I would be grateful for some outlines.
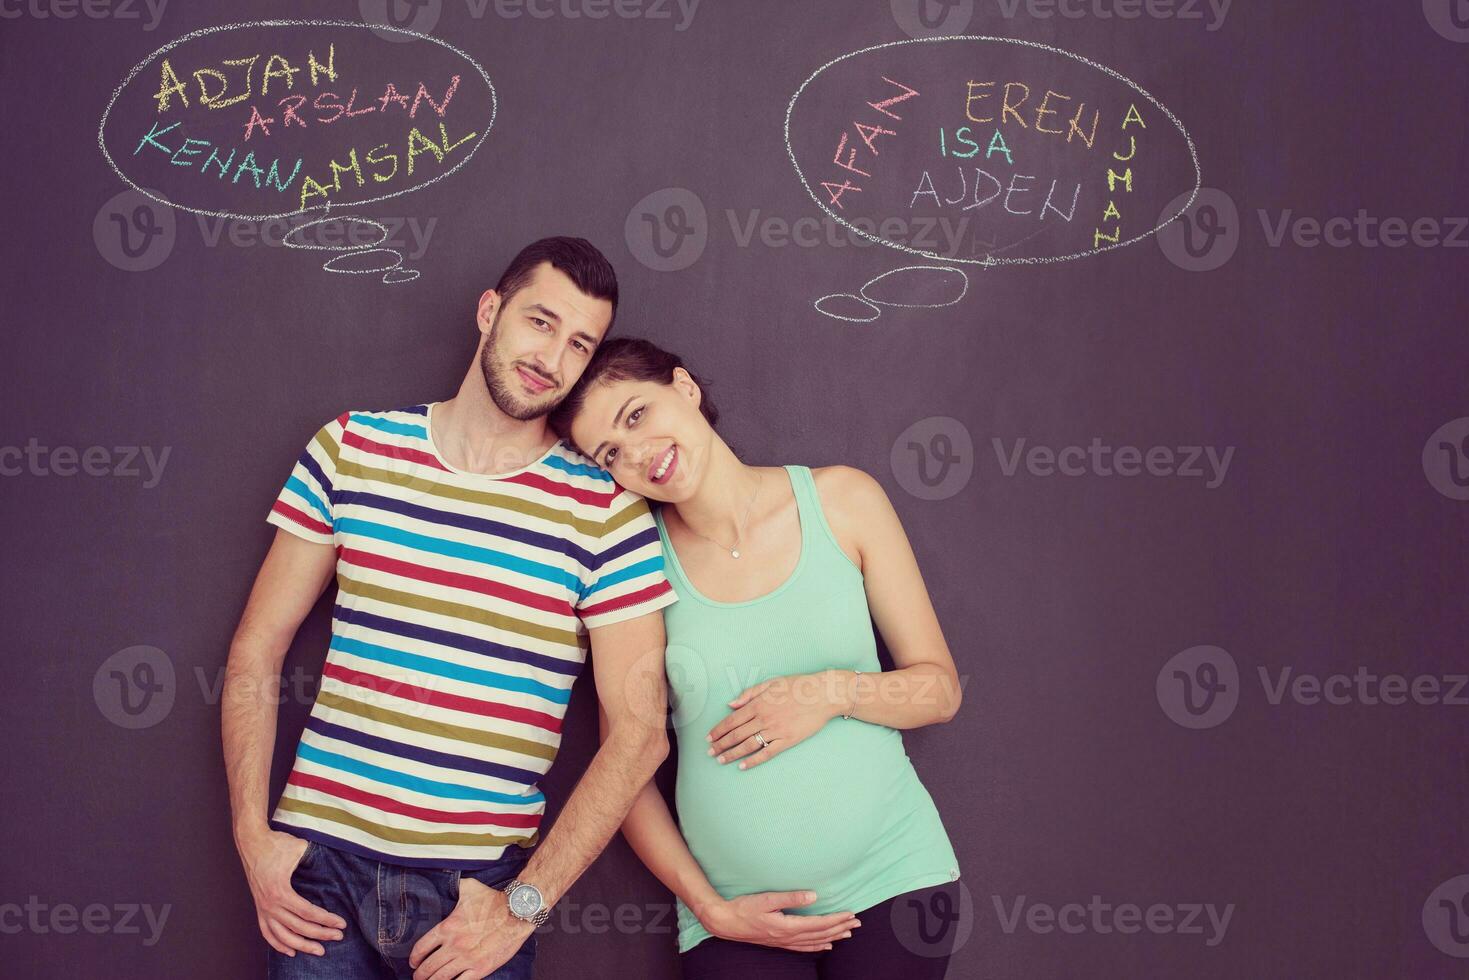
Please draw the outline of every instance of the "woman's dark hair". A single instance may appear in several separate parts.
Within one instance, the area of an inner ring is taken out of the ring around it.
[[[592,297],[609,301],[613,309],[607,332],[613,328],[618,300],[618,283],[612,266],[599,250],[584,238],[558,236],[540,239],[526,246],[512,259],[495,288],[500,295],[503,309],[513,295],[528,284],[536,268],[544,261],[570,278],[580,291]]]
[[[679,356],[663,349],[643,338],[628,337],[605,341],[597,347],[581,377],[566,397],[548,416],[548,423],[554,432],[584,455],[591,457],[573,442],[570,432],[571,423],[583,408],[587,394],[594,384],[608,384],[620,381],[651,381],[666,385],[673,384],[675,368],[683,367],[702,390],[700,410],[712,428],[717,427],[718,411],[708,393],[709,382],[701,378],[688,368]]]

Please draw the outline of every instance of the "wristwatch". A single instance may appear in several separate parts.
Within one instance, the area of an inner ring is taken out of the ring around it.
[[[532,923],[537,927],[543,926],[549,917],[550,910],[538,888],[530,883],[522,882],[517,878],[509,881],[502,887],[506,895],[510,913],[518,918]]]

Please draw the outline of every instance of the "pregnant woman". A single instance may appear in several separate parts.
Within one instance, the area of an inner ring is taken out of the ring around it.
[[[621,829],[638,856],[677,897],[679,958],[685,980],[716,978],[943,978],[959,907],[959,866],[939,813],[905,753],[900,730],[949,721],[961,703],[957,674],[904,530],[879,483],[860,470],[843,466],[752,466],[740,460],[715,430],[717,415],[701,384],[679,358],[642,339],[626,337],[599,346],[580,381],[549,419],[556,432],[611,473],[618,484],[652,501],[669,576],[680,600],[665,609],[667,670],[677,746],[676,823],[655,784],[644,787]],[[896,669],[883,672],[877,656],[873,620],[892,654]]]

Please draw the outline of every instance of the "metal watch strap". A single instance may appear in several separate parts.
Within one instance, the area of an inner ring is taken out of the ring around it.
[[[544,896],[542,896],[542,906],[528,918],[522,917],[510,909],[510,914],[530,922],[537,928],[543,926],[549,918],[550,907],[544,903]],[[508,898],[510,892],[519,885],[528,883],[522,882],[517,878],[513,878],[502,887]]]

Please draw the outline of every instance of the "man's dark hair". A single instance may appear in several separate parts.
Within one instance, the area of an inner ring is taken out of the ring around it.
[[[523,248],[512,260],[495,287],[501,298],[501,309],[505,307],[513,295],[528,284],[535,269],[545,261],[572,280],[580,291],[590,296],[609,301],[612,307],[612,315],[609,320],[608,333],[615,318],[618,299],[618,285],[614,270],[604,255],[584,238],[558,236],[540,239]]]

